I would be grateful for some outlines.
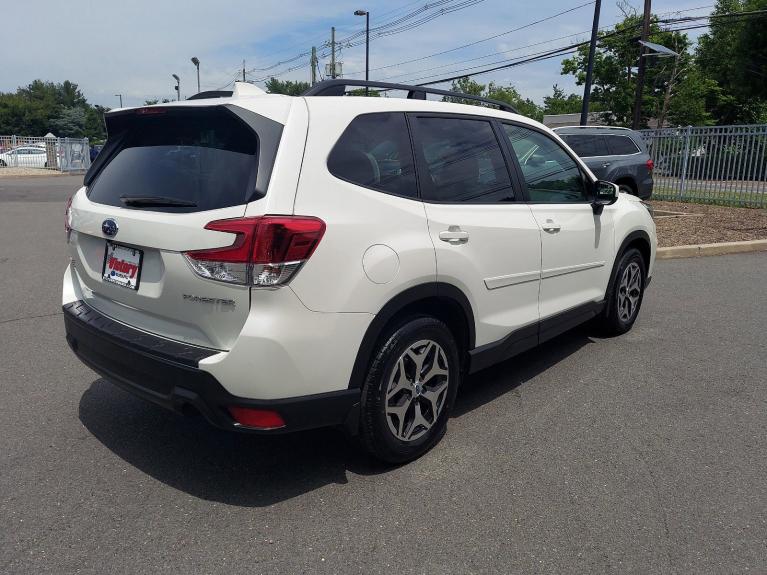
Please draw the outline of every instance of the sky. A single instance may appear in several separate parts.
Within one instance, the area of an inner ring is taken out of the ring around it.
[[[28,2],[8,2],[2,7],[4,55],[0,69],[0,91],[9,92],[36,79],[58,82],[69,80],[78,84],[89,102],[117,108],[122,93],[124,106],[142,105],[146,99],[175,98],[173,74],[180,75],[182,99],[197,92],[196,70],[190,58],[199,57],[202,90],[230,88],[235,76],[240,76],[244,59],[247,79],[255,81],[280,72],[279,79],[310,80],[309,65],[290,71],[285,70],[308,62],[308,56],[267,69],[310,50],[314,44],[322,52],[334,25],[339,40],[364,29],[365,18],[353,15],[356,9],[369,10],[371,29],[439,0],[325,0],[318,2],[291,0],[120,0],[81,1],[35,0],[33,9]],[[440,16],[411,30],[370,40],[371,79],[399,82],[426,81],[453,75],[463,68],[492,63],[589,39],[595,5],[584,0],[443,0],[442,8],[462,4],[466,7]],[[524,96],[540,103],[556,83],[568,92],[581,90],[570,76],[561,76],[561,57],[477,76],[475,80],[513,86]],[[652,8],[655,14],[683,12],[683,16],[708,14],[713,8],[713,0],[656,0]],[[339,57],[346,77],[364,79],[365,46],[341,46]],[[623,19],[620,7],[612,0],[603,0],[599,27],[608,27]],[[620,4],[641,12],[641,1],[631,0]],[[408,63],[401,63],[449,50],[444,54]],[[512,31],[547,17],[545,22]],[[329,59],[320,61],[322,71]],[[470,42],[470,47],[452,50]],[[550,18],[572,8],[567,14]]]

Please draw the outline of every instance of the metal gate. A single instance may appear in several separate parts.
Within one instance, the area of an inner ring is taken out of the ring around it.
[[[8,169],[16,171],[22,174],[30,174],[47,170],[67,172],[74,171],[86,171],[90,166],[90,146],[87,138],[28,137],[12,135],[13,136],[0,136],[0,170]]]
[[[640,131],[655,165],[653,198],[660,199],[752,207],[767,207],[767,125],[727,126],[670,128]]]

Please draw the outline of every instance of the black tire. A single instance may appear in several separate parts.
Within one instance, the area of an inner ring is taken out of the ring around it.
[[[638,249],[632,248],[622,254],[606,295],[606,305],[602,314],[596,318],[596,325],[604,335],[612,336],[624,334],[631,329],[638,316],[643,298],[646,279],[646,267],[642,253]],[[633,297],[627,298],[622,287],[622,283],[629,267],[638,273],[638,293]],[[627,309],[626,298],[630,304],[630,310]],[[635,303],[630,302],[635,296]]]
[[[398,325],[382,338],[381,343],[376,351],[362,390],[360,426],[360,438],[362,446],[376,458],[391,463],[402,463],[416,459],[430,450],[444,436],[461,377],[461,369],[457,345],[451,332],[444,323],[432,317],[416,317]],[[440,372],[446,368],[447,374],[439,374],[423,380],[419,390],[416,385],[421,376],[415,378],[416,363],[406,352],[423,352],[420,356],[422,367],[420,376],[431,373],[431,367],[436,365]],[[387,408],[407,405],[403,425],[395,415],[387,414]],[[390,383],[396,389],[395,378],[404,382],[407,387],[403,387],[387,401]],[[416,409],[430,427],[415,424]],[[432,398],[439,396],[437,414],[435,419]],[[398,431],[407,436],[409,430],[412,439],[404,440],[397,435]],[[419,342],[429,341],[438,345],[424,344],[418,347]],[[446,389],[440,389],[446,380]]]
[[[0,167],[7,167],[7,165],[5,161],[1,160],[0,161]]]
[[[631,195],[637,195],[637,193],[635,189],[630,185],[625,183],[621,183],[620,185],[619,183],[619,191],[627,193]]]

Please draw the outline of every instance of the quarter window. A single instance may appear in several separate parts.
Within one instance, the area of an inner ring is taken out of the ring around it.
[[[541,133],[518,126],[504,124],[504,128],[521,168],[531,201],[547,203],[574,203],[588,201],[588,196],[581,171],[576,163],[556,141]]]
[[[630,138],[626,136],[609,135],[605,136],[612,154],[615,155],[627,155],[634,154],[640,151],[636,144]]]
[[[604,156],[610,155],[603,136],[596,134],[588,135],[582,134],[580,135],[563,135],[562,138],[579,157],[584,158],[589,157]]]
[[[493,203],[513,200],[514,196],[506,164],[493,128],[490,122],[483,120],[437,117],[419,117],[417,121],[417,146],[425,161],[426,181],[421,180],[422,194],[425,200],[448,202]]]
[[[409,197],[417,197],[414,164],[405,113],[373,113],[359,116],[352,121],[333,148],[328,159],[328,169],[334,176],[358,185],[387,193]]]

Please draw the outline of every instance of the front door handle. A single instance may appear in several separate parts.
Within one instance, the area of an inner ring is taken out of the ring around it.
[[[469,238],[469,233],[465,231],[461,230],[460,226],[449,226],[449,230],[440,232],[439,235],[440,240],[447,242],[453,245],[463,244],[468,242]]]
[[[560,231],[561,227],[558,223],[551,219],[547,219],[545,223],[542,225],[542,229],[547,232],[551,233],[555,233]]]
[[[610,162],[606,162],[602,164],[602,167],[605,168],[609,167],[611,164]]]

